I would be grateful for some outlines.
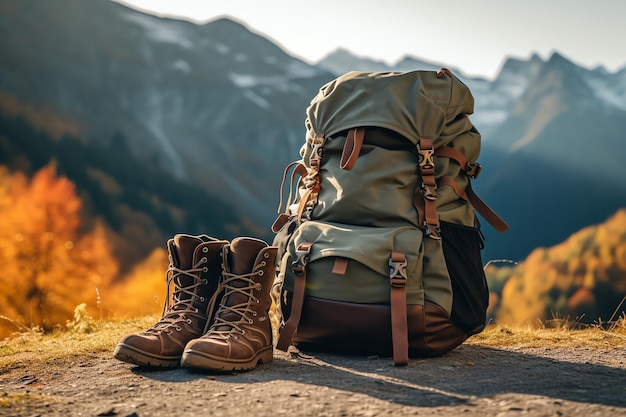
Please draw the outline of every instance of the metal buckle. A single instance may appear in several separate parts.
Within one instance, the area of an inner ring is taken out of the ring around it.
[[[468,161],[466,167],[466,172],[468,176],[474,179],[478,178],[482,170],[482,166],[478,163],[474,161]]]
[[[419,149],[418,152],[419,152],[418,161],[420,169],[430,169],[434,168],[434,160],[433,158],[434,154],[434,150],[432,149]]]
[[[440,228],[436,227],[431,227],[426,223],[425,222],[423,226],[424,232],[429,238],[436,240],[441,240],[441,233]]]
[[[296,250],[296,259],[292,262],[291,267],[293,274],[300,275],[304,273],[304,269],[306,266],[309,253],[310,253],[311,245],[306,246],[302,250],[303,245],[300,245]]]
[[[389,258],[390,274],[390,285],[393,287],[401,287],[406,285],[407,278],[407,274],[406,270],[407,266],[407,262],[406,257],[403,256],[403,259],[400,261],[394,261],[392,257]]]
[[[319,166],[319,160],[321,160],[322,155],[322,151],[324,143],[324,136],[318,136],[314,138],[312,145],[312,149],[311,154],[309,158],[309,162],[311,166]]]

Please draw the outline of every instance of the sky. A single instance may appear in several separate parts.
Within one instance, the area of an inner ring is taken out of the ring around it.
[[[371,58],[392,64],[407,55],[461,70],[467,75],[494,78],[507,57],[529,59],[534,52],[544,59],[557,52],[579,65],[590,69],[602,65],[612,73],[626,66],[626,0],[471,0],[426,1],[422,0],[319,0],[312,1],[274,0],[115,0],[120,3],[152,14],[204,23],[222,17],[232,18],[247,26],[250,30],[272,40],[287,52],[313,64],[337,48],[345,48],[358,56]]]

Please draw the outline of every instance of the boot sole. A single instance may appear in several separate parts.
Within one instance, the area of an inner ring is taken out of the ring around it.
[[[121,361],[144,367],[167,368],[177,368],[180,366],[181,356],[165,356],[152,354],[122,343],[119,343],[114,350],[114,357]]]
[[[187,350],[182,353],[181,366],[187,368],[194,368],[213,371],[226,372],[242,370],[250,370],[254,368],[260,363],[269,363],[273,361],[273,347],[271,346],[259,351],[255,356],[250,359],[236,360],[225,358],[215,357],[209,354],[203,352],[192,350]]]

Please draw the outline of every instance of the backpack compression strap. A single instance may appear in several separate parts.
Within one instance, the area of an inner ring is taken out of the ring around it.
[[[311,248],[312,242],[304,242],[297,247],[296,252],[297,258],[293,262],[291,268],[296,277],[294,285],[294,292],[292,298],[292,303],[290,315],[288,319],[280,333],[279,339],[277,343],[277,349],[286,352],[290,346],[300,321],[304,299],[306,283],[306,266]]]
[[[390,272],[390,301],[391,319],[392,341],[394,364],[400,366],[404,366],[408,364],[408,350],[409,346],[408,339],[407,308],[406,291],[407,271],[406,273],[407,261],[405,255],[399,252],[392,252],[389,260]]]
[[[436,206],[435,201],[437,198],[435,173],[433,141],[427,137],[421,137],[419,143],[418,149],[419,157],[419,167],[422,181],[421,188],[421,195],[414,198],[414,202],[419,201],[420,205],[423,201],[424,215],[423,224],[426,234],[431,238],[437,240],[441,240],[439,220],[436,213]],[[420,192],[416,190],[416,193]]]
[[[470,203],[498,232],[503,232],[509,229],[509,225],[497,214],[475,193],[471,187],[471,181],[468,185],[465,191],[449,176],[445,176],[438,181],[440,186],[448,185],[452,187],[457,195]],[[469,178],[476,179],[479,175],[482,169],[481,165],[474,161],[468,161],[462,153],[449,146],[443,146],[435,149],[435,155],[449,158],[455,160],[466,173]]]
[[[465,192],[450,176],[445,176],[440,179],[440,186],[451,186],[457,195],[472,205],[481,215],[484,218],[499,232],[503,232],[509,229],[509,225],[484,202],[473,190],[469,182]]]

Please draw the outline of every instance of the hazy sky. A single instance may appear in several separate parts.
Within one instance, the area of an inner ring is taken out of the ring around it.
[[[612,72],[626,66],[626,0],[472,0],[425,1],[421,0],[318,0],[310,1],[280,0],[119,0],[123,3],[162,16],[175,17],[202,23],[227,15],[245,24],[248,28],[269,38],[292,54],[313,63],[338,47],[343,47],[356,54],[393,63],[406,54],[430,61],[458,68],[468,75],[494,76],[505,58],[509,56],[526,59],[536,52],[545,60],[555,50],[576,63],[588,68],[602,65]]]

